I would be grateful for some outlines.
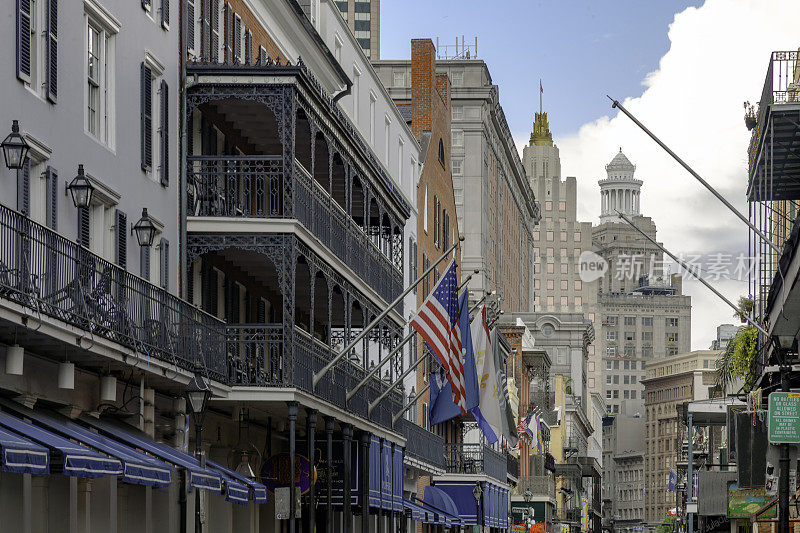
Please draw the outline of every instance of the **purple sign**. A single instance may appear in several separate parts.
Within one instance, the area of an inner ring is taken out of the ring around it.
[[[279,453],[266,460],[260,471],[260,480],[266,487],[269,492],[274,493],[276,488],[285,487],[290,487],[290,472],[291,462],[289,453]],[[301,494],[305,494],[316,481],[316,469],[312,469],[309,460],[305,457],[295,453],[295,485],[300,488]]]

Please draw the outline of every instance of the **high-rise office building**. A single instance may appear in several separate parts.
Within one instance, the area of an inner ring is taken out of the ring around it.
[[[380,0],[336,0],[336,4],[359,43],[368,58],[375,60],[380,59]]]

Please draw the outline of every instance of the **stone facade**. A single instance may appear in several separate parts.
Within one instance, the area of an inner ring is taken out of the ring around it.
[[[376,60],[380,58],[380,0],[336,0],[336,4],[350,29],[354,34],[366,56],[371,59]],[[319,0],[304,0],[312,5],[319,5]]]
[[[644,435],[644,417],[638,413],[623,412],[605,417],[603,424],[603,498],[606,503],[604,509],[604,524],[614,531],[631,532],[644,521],[644,486],[645,482],[644,467],[645,442]]]

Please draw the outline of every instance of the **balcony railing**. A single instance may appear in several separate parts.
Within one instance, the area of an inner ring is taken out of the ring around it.
[[[186,369],[193,369],[196,362],[202,363],[213,379],[224,381],[226,376],[224,343],[225,333],[224,323],[155,285],[106,260],[56,232],[5,206],[0,205],[0,296],[28,308],[39,318],[46,316],[60,320],[85,331],[91,339],[101,337],[135,350],[143,355],[171,363]]]
[[[507,466],[505,457],[500,453],[493,450],[486,445],[474,443],[454,443],[445,445],[445,450],[448,472],[460,474],[485,474],[501,481],[505,482],[507,478]]]
[[[406,444],[405,453],[420,460],[438,468],[445,469],[445,457],[444,440],[439,436],[431,432],[404,418],[400,418],[394,430],[399,430],[406,439]]]
[[[347,409],[352,413],[390,428],[392,416],[402,408],[402,393],[398,390],[392,391],[373,411],[371,416],[367,416],[367,405],[386,389],[386,383],[376,377],[361,388],[348,404],[345,400],[347,391],[351,390],[366,374],[364,368],[344,358],[318,384],[315,391],[312,385],[312,375],[322,369],[335,355],[335,349],[315,339],[297,326],[291,334],[287,334],[282,324],[241,324],[227,326],[228,377],[230,385],[281,387],[294,387],[310,393],[340,407]]]
[[[284,204],[284,177],[281,156],[189,156],[188,161],[188,198],[191,213],[195,216],[209,217],[260,218],[295,218],[361,278],[367,282],[385,301],[393,301],[402,290],[402,235],[392,238],[390,246],[392,250],[384,254],[367,234],[310,175],[298,162],[294,164],[294,190],[291,196],[293,207],[287,210]]]
[[[555,478],[550,475],[535,475],[531,476],[524,476],[518,479],[517,488],[519,494],[524,494],[527,489],[535,496],[542,496],[551,498],[555,498]]]
[[[761,97],[758,105],[756,125],[752,132],[748,150],[750,174],[750,179],[753,179],[754,162],[766,123],[769,108],[774,104],[794,102],[800,102],[800,84],[798,80],[800,76],[797,71],[798,65],[798,51],[774,51],[771,56]]]
[[[510,454],[506,454],[506,461],[507,475],[513,476],[514,478],[518,478],[520,473],[520,469],[519,458],[516,457]]]

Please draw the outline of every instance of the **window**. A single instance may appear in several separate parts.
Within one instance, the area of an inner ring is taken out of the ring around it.
[[[361,72],[355,64],[353,67],[353,85],[352,89],[353,97],[353,121],[357,126],[359,122],[359,104],[361,100],[360,91],[360,78]]]
[[[554,232],[552,231],[547,231],[546,234],[546,240],[552,242],[554,239]]]
[[[547,296],[547,305],[550,309],[554,304],[554,297],[552,296]]]
[[[581,240],[581,233],[580,231],[576,231],[575,233],[574,231],[573,238],[574,242],[580,242]]]
[[[606,397],[607,399],[611,399],[612,397],[612,391],[610,390],[606,390]],[[610,404],[609,406],[606,407],[610,410],[611,408]]]
[[[631,370],[636,370],[637,365],[636,361],[631,361],[631,366],[630,364]],[[635,376],[633,376],[631,377],[635,379]]]
[[[678,340],[678,333],[676,332],[668,332],[670,333],[666,333],[666,341],[669,342],[677,342]]]
[[[624,318],[624,324],[627,326],[635,326],[636,324],[636,317],[627,316],[625,317]]]
[[[438,157],[440,162],[444,167],[445,164],[445,156],[444,145],[442,139],[439,139],[438,153]]]
[[[606,370],[611,370],[612,368],[612,361],[606,361]],[[607,348],[607,355],[613,356],[614,355],[613,350],[613,348]],[[609,353],[609,350],[611,350],[611,353]]]
[[[568,266],[566,263],[562,263],[560,266],[560,270],[561,274],[567,274],[568,272]]]
[[[113,67],[114,59],[114,36],[119,28],[112,24],[103,24],[101,20],[87,13],[86,20],[86,67],[85,106],[84,129],[98,140],[112,148],[114,147],[114,127],[113,120],[114,102],[113,95],[114,73]]]
[[[463,106],[459,105],[454,105],[451,109],[451,119],[454,120],[459,120],[463,119]]]
[[[566,210],[566,202],[564,201],[559,201],[558,206],[558,210],[562,212],[565,212]]]
[[[612,377],[611,375],[607,375],[606,378],[606,384],[611,385],[612,383]],[[610,361],[609,363],[609,369],[610,367]]]
[[[606,340],[613,341],[617,340],[617,331],[611,330],[610,330],[606,332]]]
[[[566,242],[567,240],[567,232],[565,231],[561,231],[560,234],[560,241],[562,242]],[[562,254],[565,255],[567,254]]]
[[[560,304],[563,308],[564,307],[568,306],[568,299],[566,296],[562,296],[560,299]]]
[[[450,73],[451,81],[453,86],[462,86],[463,84],[463,71],[454,71]]]
[[[574,303],[575,307],[579,307],[582,306],[582,297],[580,296],[576,296],[574,300]],[[591,346],[590,349],[592,348]]]
[[[390,133],[391,121],[390,117],[386,113],[384,123],[384,145],[385,163],[387,168],[389,168],[390,148]],[[402,177],[398,175],[398,181]]]
[[[405,72],[399,72],[395,71],[394,73],[393,71],[393,86],[397,87],[401,87],[405,86]]]
[[[641,350],[643,359],[644,358],[652,358],[653,354],[653,348],[650,346],[644,346]],[[643,371],[645,367],[645,363],[643,360],[642,362],[642,369]]]
[[[141,168],[150,175],[152,179],[160,181],[162,185],[168,185],[169,175],[169,106],[168,97],[169,91],[167,81],[161,78],[164,68],[162,63],[146,51],[146,56],[140,67],[140,110]],[[158,147],[154,150],[153,143],[154,139],[158,139]],[[157,110],[158,116],[153,118]]]
[[[376,126],[376,95],[372,92],[370,92],[369,115],[369,135],[370,143],[373,147],[375,146]]]
[[[452,175],[459,176],[463,175],[463,159],[452,159],[451,161]]]
[[[568,290],[568,281],[566,280],[561,280],[560,285],[561,290],[565,290],[564,291]]]
[[[567,249],[563,248],[561,248],[560,251],[560,259],[563,261],[567,259]]]
[[[546,201],[545,204],[545,210],[547,211],[551,211],[553,208],[553,202],[551,201]]]
[[[463,130],[452,130],[452,147],[464,147],[464,134]]]
[[[417,244],[413,237],[409,237],[409,249],[408,253],[409,261],[409,285],[413,283],[417,280],[418,275],[417,266],[417,253],[418,249]],[[416,294],[416,285],[413,290]]]
[[[653,323],[653,318],[651,317],[642,317],[642,326],[651,327],[652,327]]]
[[[547,273],[552,274],[554,273],[554,264],[552,263],[548,263],[547,266]]]
[[[678,327],[678,318],[676,317],[667,317],[666,320],[666,327]]]
[[[582,281],[580,280],[575,280],[574,283],[574,290],[577,291],[581,291],[582,289]]]
[[[653,332],[651,331],[643,331],[642,334],[642,341],[652,341],[653,337]]]
[[[553,290],[554,288],[554,280],[552,279],[548,279],[547,282],[547,289],[549,290]]]

